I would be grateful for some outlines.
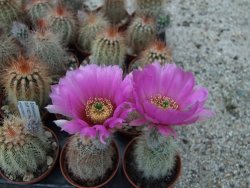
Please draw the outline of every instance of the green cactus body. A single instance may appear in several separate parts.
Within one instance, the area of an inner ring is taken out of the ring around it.
[[[147,17],[136,17],[128,29],[127,38],[127,42],[129,47],[130,45],[132,52],[133,53],[137,54],[139,53],[147,47],[151,42],[155,40],[156,36],[156,27],[154,22],[151,18]]]
[[[35,59],[26,59],[20,56],[17,60],[13,61],[11,65],[6,68],[3,79],[3,84],[5,88],[7,97],[10,103],[17,106],[18,102],[22,100],[29,101],[34,101],[38,104],[40,108],[44,107],[47,104],[49,96],[50,82],[48,75],[46,65],[38,63]]]
[[[67,164],[70,171],[72,172],[74,176],[83,180],[88,181],[88,186],[93,186],[96,179],[104,177],[107,171],[112,168],[114,164],[113,165],[112,159],[115,153],[115,149],[111,146],[111,140],[108,140],[106,144],[99,143],[101,142],[95,139],[91,140],[87,138],[82,137],[78,135],[74,135],[70,141],[67,146],[66,155]]]
[[[77,10],[81,10],[83,7],[83,1],[81,0],[62,0],[64,6],[65,5],[66,6],[75,12],[77,12]]]
[[[45,18],[50,11],[52,11],[52,7],[53,7],[49,0],[33,0],[29,6],[28,7],[28,14],[30,18],[32,23],[34,24],[32,25],[36,25],[38,20]]]
[[[78,46],[82,51],[89,52],[91,51],[92,43],[92,41],[94,41],[96,37],[99,33],[103,32],[108,25],[108,23],[103,17],[103,16],[96,14],[90,14],[87,19],[83,21],[83,22],[80,26],[79,32],[78,36],[77,41]]]
[[[65,55],[66,57],[66,52],[63,47],[62,43],[59,37],[53,33],[48,30],[44,31],[43,30],[41,31],[37,31],[32,34],[30,41],[27,47],[27,51],[28,55],[37,57],[41,62],[47,64],[48,67],[51,75],[61,75],[65,73],[66,69],[66,60]]]
[[[0,68],[1,70],[10,63],[12,59],[17,57],[20,53],[20,48],[16,42],[12,37],[3,34],[2,37],[0,33],[0,35]]]
[[[140,14],[142,14],[150,16],[156,16],[161,12],[162,8],[162,7],[164,0],[137,0],[137,12]]]
[[[118,24],[122,22],[122,21],[127,19],[128,15],[128,13],[126,12],[124,0],[105,0],[103,10],[104,14],[107,18],[112,24]]]
[[[31,33],[29,29],[25,24],[18,22],[14,22],[11,30],[12,35],[23,45],[26,47],[29,41],[31,35],[29,34]]]
[[[41,138],[27,133],[24,127],[25,121],[18,117],[14,116],[13,117],[5,118],[3,122],[3,126],[0,129],[0,166],[6,175],[19,175],[23,176],[27,173],[36,172],[39,166],[45,163],[46,161],[47,146],[45,136],[43,141]]]
[[[137,143],[136,143],[133,155],[134,155],[134,159],[137,166],[137,169],[141,172],[143,177],[149,179],[158,179],[163,178],[169,175],[173,169],[175,165],[177,152],[176,152],[174,143],[172,137],[167,137],[167,138],[159,134],[157,130],[153,129],[143,133],[138,139]]]
[[[0,0],[0,23],[2,23],[6,26],[8,27],[11,26],[12,22],[18,20],[20,17],[20,13],[18,5],[15,0]]]
[[[108,28],[107,30],[97,36],[93,43],[92,50],[92,58],[93,62],[100,65],[100,64],[109,65],[118,65],[122,66],[124,61],[126,49],[123,36],[117,31],[117,29],[112,28]]]
[[[60,6],[59,5],[49,17],[48,20],[48,24],[52,31],[56,34],[58,34],[61,39],[61,42],[62,40],[64,44],[68,44],[74,40],[75,34],[76,25],[72,15],[71,14],[71,13],[64,8]]]

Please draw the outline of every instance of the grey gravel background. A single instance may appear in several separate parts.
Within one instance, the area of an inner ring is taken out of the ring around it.
[[[172,49],[175,62],[186,69],[194,72],[199,84],[207,87],[210,91],[210,95],[207,107],[211,108],[216,112],[216,116],[211,120],[204,123],[200,123],[190,126],[178,128],[180,148],[179,148],[183,161],[183,173],[176,187],[180,188],[189,187],[234,187],[245,188],[250,187],[250,112],[249,108],[250,102],[250,15],[250,0],[172,0],[165,6],[166,11],[170,13],[171,17],[171,24],[166,31],[166,39],[168,44]]]

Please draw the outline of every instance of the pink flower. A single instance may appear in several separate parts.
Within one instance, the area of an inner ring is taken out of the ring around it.
[[[102,142],[107,138],[114,129],[121,126],[125,118],[130,111],[127,107],[127,100],[131,98],[132,90],[132,86],[130,77],[126,77],[123,81],[122,74],[122,70],[117,66],[100,67],[96,65],[87,65],[89,66],[81,67],[76,70],[67,72],[66,76],[60,80],[58,84],[52,87],[52,92],[50,96],[52,100],[52,104],[47,107],[47,111],[54,113],[61,114],[71,119],[70,121],[66,120],[58,120],[54,122],[65,131],[71,134],[79,133],[82,135],[87,136],[92,138],[98,136]]]
[[[148,124],[152,127],[156,127],[163,135],[167,136],[175,133],[171,126],[176,125],[185,125],[203,120],[214,115],[211,111],[204,108],[204,105],[208,97],[208,89],[195,85],[195,79],[192,73],[186,72],[174,64],[167,64],[162,67],[158,62],[145,67],[143,70],[137,70],[133,72],[133,86],[134,108],[143,116],[130,124],[136,126],[144,124]]]

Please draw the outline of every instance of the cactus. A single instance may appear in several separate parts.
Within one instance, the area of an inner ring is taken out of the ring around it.
[[[137,0],[137,13],[146,15],[151,16],[156,16],[161,12],[163,4],[165,0]]]
[[[155,40],[156,36],[156,27],[155,23],[152,18],[143,16],[139,16],[135,18],[131,24],[128,29],[127,38],[127,42],[129,47],[130,45],[132,52],[133,53],[138,53],[145,49],[151,42]]]
[[[82,137],[78,135],[74,135],[70,141],[67,146],[66,155],[66,159],[68,167],[70,171],[74,176],[83,180],[88,181],[88,186],[93,186],[96,179],[104,177],[107,171],[113,167],[112,157],[115,155],[115,151],[111,144],[111,139],[107,140],[107,144],[103,144],[97,139],[93,139]]]
[[[12,24],[12,22],[17,20],[19,19],[21,14],[19,10],[20,7],[18,5],[15,0],[0,0],[0,23],[1,23],[8,27]]]
[[[33,25],[35,26],[37,24],[38,20],[45,18],[50,11],[52,11],[53,6],[52,5],[50,1],[51,0],[33,0],[28,4],[27,8],[28,14]]]
[[[92,45],[92,41],[95,40],[96,37],[98,33],[103,32],[106,27],[108,26],[108,22],[104,19],[102,15],[92,13],[86,17],[88,18],[84,20],[83,23],[81,23],[77,40],[78,47],[82,50],[88,52],[92,51],[91,50]]]
[[[39,24],[39,29],[32,33],[31,37],[28,44],[27,45],[27,54],[30,56],[34,56],[38,58],[41,62],[46,64],[49,68],[51,74],[57,75],[61,75],[65,73],[66,69],[66,52],[63,47],[62,43],[59,37],[55,34],[46,28],[46,24],[44,20],[40,20],[38,26]]]
[[[44,107],[48,101],[49,94],[50,82],[48,75],[46,65],[38,63],[35,59],[30,59],[32,58],[27,59],[21,56],[16,60],[14,60],[10,66],[6,68],[3,78],[3,84],[5,88],[7,97],[9,102],[17,106],[18,101],[22,100],[29,101],[34,101],[38,104],[40,108]]]
[[[77,10],[79,10],[83,8],[83,0],[62,0],[63,5],[64,5],[72,10],[72,11],[77,12]]]
[[[125,4],[124,0],[105,0],[104,3],[103,10],[104,14],[107,18],[112,24],[118,24],[122,22],[122,21],[127,19],[128,15],[128,14],[125,8]]]
[[[159,134],[157,130],[153,129],[152,130],[146,131],[139,137],[137,142],[135,146],[134,153],[133,153],[136,166],[137,169],[141,172],[143,177],[149,179],[158,179],[163,178],[169,175],[173,169],[175,165],[176,161],[175,162],[177,153],[175,149],[175,145],[172,137],[167,137],[167,138]]]
[[[46,154],[48,150],[47,145],[47,141],[46,137],[38,137],[29,133],[25,129],[25,121],[17,116],[11,116],[3,120],[3,125],[0,129],[0,168],[4,171],[5,175],[18,176],[23,176],[28,173],[36,172],[40,165],[46,163]]]
[[[92,57],[93,62],[98,64],[113,65],[118,65],[122,66],[125,56],[126,49],[123,36],[118,31],[116,28],[111,27],[106,29],[103,33],[99,34],[93,42],[92,49]]]
[[[20,48],[16,42],[13,38],[14,37],[8,36],[0,31],[0,64],[0,69],[2,70],[12,59],[17,57],[21,52]]]
[[[65,9],[65,8],[60,5],[58,5],[52,13],[52,14],[49,15],[48,20],[48,24],[51,29],[54,33],[59,35],[64,44],[68,44],[74,40],[76,25],[75,21],[71,13]]]
[[[29,29],[25,24],[18,22],[13,22],[13,25],[11,30],[12,36],[18,40],[22,45],[26,46],[28,44],[31,34],[30,30]]]

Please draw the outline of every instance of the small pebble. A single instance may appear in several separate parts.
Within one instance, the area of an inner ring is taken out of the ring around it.
[[[23,181],[27,182],[32,180],[33,178],[34,180],[34,174],[32,173],[26,173],[23,178]]]
[[[47,165],[49,166],[53,164],[54,160],[51,156],[47,156]]]

